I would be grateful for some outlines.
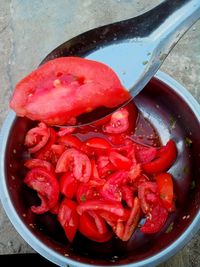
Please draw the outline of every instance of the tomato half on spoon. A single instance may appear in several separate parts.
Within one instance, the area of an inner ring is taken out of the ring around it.
[[[116,107],[130,99],[130,96],[127,90],[125,90],[117,76],[113,70],[105,64],[95,61],[77,57],[61,57],[49,61],[39,67],[28,75],[17,84],[10,102],[10,107],[15,111],[18,116],[25,116],[33,120],[37,120],[42,121],[50,125],[63,125],[71,122],[73,118],[103,106],[109,108]]]

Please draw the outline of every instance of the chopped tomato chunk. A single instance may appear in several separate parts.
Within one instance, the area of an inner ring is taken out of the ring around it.
[[[103,221],[99,217],[98,220],[94,218],[94,216],[95,215],[91,216],[91,213],[84,212],[80,217],[79,231],[86,237],[89,238],[89,239],[100,243],[109,241],[112,238],[113,234],[113,233],[109,231]],[[102,225],[103,222],[103,227]]]
[[[151,209],[152,210],[147,213],[146,220],[144,224],[141,228],[141,231],[144,233],[151,234],[156,233],[161,230],[165,223],[167,219],[168,215],[167,209],[163,206],[159,200],[153,204]]]
[[[24,143],[29,149],[27,150],[31,153],[35,153],[36,152],[46,145],[47,141],[49,140],[50,134],[50,129],[42,122],[38,124],[38,126],[33,128],[28,131],[25,137],[25,141]]]
[[[104,127],[104,131],[108,133],[113,133],[117,134],[125,132],[129,127],[129,122],[128,118],[129,114],[127,110],[125,108],[121,108],[121,109],[115,112],[111,115],[111,119],[109,123],[110,124],[105,125]]]
[[[44,169],[44,168],[37,167],[32,169],[31,169],[27,174],[24,180],[26,184],[26,185],[35,190],[36,190],[38,195],[41,200],[41,204],[38,206],[32,206],[31,209],[34,213],[40,214],[44,213],[48,211],[55,206],[58,201],[59,197],[59,185],[55,175],[49,171]]]
[[[158,188],[158,192],[161,199],[165,207],[168,211],[173,211],[174,209],[174,196],[173,183],[172,176],[168,173],[162,173],[158,175],[155,178]]]
[[[58,220],[63,228],[67,237],[70,242],[72,242],[76,234],[78,228],[79,222],[79,217],[76,210],[77,204],[73,201],[69,199],[65,198],[62,202],[59,208],[58,215]]]
[[[79,184],[79,183],[75,177],[74,177],[72,173],[64,173],[66,174],[62,175],[59,181],[60,188],[60,192],[68,198],[71,199],[74,197],[75,197]]]
[[[91,163],[87,155],[73,148],[66,150],[60,157],[57,163],[56,168],[56,173],[60,173],[65,172],[71,169],[73,170],[74,177],[78,180],[82,182],[88,182],[90,178],[91,174]]]
[[[157,156],[153,161],[146,163],[143,164],[142,167],[144,171],[148,174],[157,174],[168,170],[172,165],[175,161],[177,156],[177,151],[175,143],[173,140],[170,140],[166,145],[166,146],[161,148],[160,151],[157,152]]]

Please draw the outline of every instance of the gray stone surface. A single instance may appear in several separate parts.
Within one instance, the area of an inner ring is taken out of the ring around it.
[[[92,28],[119,20],[131,17],[139,14],[162,2],[157,0],[149,1],[121,0],[109,0],[105,1],[93,0],[61,0],[57,1],[51,0],[36,0],[32,1],[24,0],[0,0],[0,123],[2,123],[8,111],[8,103],[15,83],[37,66],[44,57],[54,48],[61,43],[80,33]],[[161,69],[168,73],[186,87],[199,102],[200,100],[200,21],[194,25],[180,41],[168,57]],[[1,205],[0,206],[0,254],[23,253],[34,252],[19,235],[9,221]],[[200,266],[200,232],[186,247],[165,263],[161,264],[160,267],[195,267]]]

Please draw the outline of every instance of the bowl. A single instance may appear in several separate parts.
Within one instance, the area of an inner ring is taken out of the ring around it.
[[[200,141],[199,137],[200,127],[200,106],[188,91],[173,79],[164,73],[158,72],[156,76],[151,80],[140,94],[135,99],[136,104],[142,112],[153,124],[160,135],[162,142],[166,143],[168,139],[172,138],[176,141],[178,150],[178,157],[176,162],[170,170],[174,177],[174,183],[176,195],[176,211],[171,214],[161,232],[153,235],[142,235],[138,228],[128,242],[124,242],[114,239],[104,244],[99,244],[88,240],[78,235],[72,244],[68,243],[60,226],[51,214],[46,214],[37,216],[30,212],[29,208],[33,197],[32,194],[23,182],[25,171],[20,163],[25,149],[23,145],[25,133],[31,127],[32,122],[25,118],[16,117],[14,112],[10,111],[2,127],[0,138],[0,165],[1,163],[0,195],[3,206],[11,222],[22,237],[34,250],[50,261],[60,266],[66,266],[67,264],[71,266],[130,266],[134,267],[147,266],[154,266],[164,261],[173,255],[183,247],[193,237],[200,227],[200,181],[199,183],[200,171],[199,165],[200,159]]]

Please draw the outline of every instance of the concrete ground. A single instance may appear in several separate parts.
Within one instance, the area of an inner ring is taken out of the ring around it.
[[[0,0],[0,106],[0,124],[4,120],[9,109],[8,103],[15,84],[19,80],[37,66],[44,57],[55,47],[74,36],[89,29],[102,25],[134,16],[139,14],[162,2],[157,0],[148,1],[142,0],[108,0],[104,1],[92,0],[62,0],[56,1],[50,0],[36,0],[32,1],[22,0]],[[168,57],[161,69],[168,73],[187,88],[200,103],[200,20],[187,32]],[[1,205],[0,206],[0,254],[25,253],[34,252],[19,235],[9,221]],[[186,247],[166,262],[160,265],[160,267],[195,267],[200,266],[200,232]]]

